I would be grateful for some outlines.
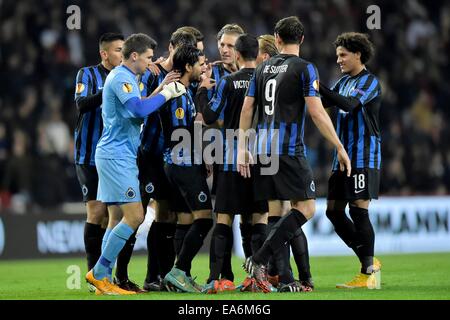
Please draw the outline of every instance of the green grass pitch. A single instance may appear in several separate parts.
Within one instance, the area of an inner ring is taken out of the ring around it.
[[[388,255],[379,257],[383,265],[382,270],[382,290],[357,289],[351,290],[336,289],[335,284],[349,280],[357,273],[359,265],[357,259],[351,256],[339,257],[311,257],[311,267],[316,286],[315,292],[309,293],[273,293],[269,294],[257,293],[243,293],[237,292],[212,295],[171,293],[164,292],[142,294],[131,297],[103,296],[97,296],[88,292],[84,279],[86,269],[84,258],[67,259],[4,261],[0,261],[0,299],[18,299],[22,300],[35,299],[44,299],[48,300],[59,299],[79,300],[90,299],[107,300],[124,299],[207,300],[223,299],[228,300],[254,300],[265,299],[290,300],[295,299],[322,300],[326,299],[349,300],[356,299],[383,300],[398,299],[402,300],[419,299],[441,299],[450,300],[450,253],[428,254]],[[130,277],[141,285],[145,276],[146,266],[146,256],[136,256],[132,258],[130,269]],[[208,275],[208,256],[200,255],[193,262],[192,274],[204,282]],[[81,270],[81,289],[67,289],[67,283],[70,275],[66,272],[71,265],[79,266]],[[235,283],[242,281],[245,275],[241,267],[242,259],[233,258],[233,265],[235,276]]]

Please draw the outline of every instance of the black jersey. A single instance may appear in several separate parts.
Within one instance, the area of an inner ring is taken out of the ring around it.
[[[379,126],[379,112],[381,101],[381,87],[376,77],[365,69],[357,75],[352,77],[347,74],[339,80],[331,89],[346,97],[356,97],[360,102],[360,106],[350,113],[340,109],[337,118],[336,131],[346,150],[352,162],[352,167],[359,169],[365,168],[374,169],[380,169],[381,165],[381,138]],[[333,171],[339,170],[339,165],[335,154],[333,165]]]
[[[251,80],[247,95],[256,99],[257,132],[258,138],[256,148],[257,154],[273,154],[299,156],[305,156],[304,133],[304,124],[306,108],[305,97],[315,96],[319,97],[318,86],[319,75],[315,65],[295,55],[280,54],[271,58],[257,67],[254,76]],[[271,141],[276,150],[271,150]]]
[[[217,84],[215,93],[206,110],[204,110],[204,117],[208,116],[206,112],[214,114],[214,118],[218,119],[222,114],[224,123],[223,128],[223,137],[224,145],[223,149],[224,161],[221,167],[224,171],[237,171],[237,138],[230,141],[229,142],[226,136],[226,129],[239,129],[240,115],[245,95],[254,72],[254,68],[244,68],[234,73],[224,76]]]

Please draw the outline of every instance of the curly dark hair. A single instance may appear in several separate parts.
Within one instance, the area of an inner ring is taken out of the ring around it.
[[[354,53],[359,52],[361,53],[361,60],[362,64],[366,64],[373,57],[375,49],[367,34],[352,32],[346,32],[348,33],[343,33],[338,36],[334,42],[335,48],[341,46],[345,48],[349,51]]]

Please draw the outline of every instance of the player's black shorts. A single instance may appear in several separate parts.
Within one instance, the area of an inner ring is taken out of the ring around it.
[[[279,161],[279,167],[275,174],[269,175],[262,175],[260,170],[271,166],[261,164],[261,160],[259,156],[257,163],[254,167],[254,192],[256,201],[265,200],[297,200],[299,201],[311,199],[315,199],[315,185],[311,168],[305,157],[299,156],[294,156],[282,155],[278,157]]]
[[[268,201],[254,201],[253,186],[253,178],[249,179],[243,178],[238,172],[226,171],[219,171],[217,175],[217,186],[216,193],[215,212],[219,213],[234,214],[242,214],[263,213],[268,212]]]
[[[81,188],[84,203],[85,202],[98,199],[97,198],[98,178],[98,174],[95,166],[87,165],[75,164],[77,177]]]
[[[149,197],[158,200],[167,200],[170,190],[170,186],[164,171],[164,163],[162,155],[160,156],[156,156],[144,151],[139,148],[137,157],[137,161],[139,172],[139,177],[141,197],[143,198]]]
[[[330,177],[328,185],[328,200],[344,200],[348,201],[378,199],[380,176],[379,170],[363,168],[365,169],[352,169],[350,177],[347,177],[345,172],[338,171],[334,171]]]
[[[181,166],[165,163],[164,169],[170,185],[169,202],[169,210],[176,212],[191,212],[201,210],[212,210],[211,195],[206,180],[207,175],[205,166],[201,165],[185,166]]]

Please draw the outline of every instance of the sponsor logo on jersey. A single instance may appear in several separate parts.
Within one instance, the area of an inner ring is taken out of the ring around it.
[[[184,118],[185,113],[183,108],[177,108],[175,112],[175,114],[176,118],[180,120]]]
[[[313,88],[317,91],[319,91],[319,83],[320,85],[319,80],[314,80],[313,83]]]
[[[133,91],[133,87],[132,84],[128,83],[124,83],[122,87],[123,91],[126,93],[130,93]]]
[[[79,94],[83,92],[85,88],[85,85],[82,83],[77,83],[76,88],[76,93]]]

